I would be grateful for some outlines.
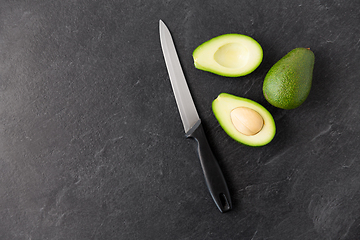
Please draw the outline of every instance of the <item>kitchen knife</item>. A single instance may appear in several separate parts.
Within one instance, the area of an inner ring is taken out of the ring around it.
[[[205,178],[206,183],[210,193],[216,205],[221,212],[226,212],[232,208],[232,204],[228,188],[225,179],[217,161],[212,152],[207,140],[199,117],[184,76],[177,54],[170,32],[162,20],[159,20],[159,27],[161,45],[170,80],[185,132],[185,136],[195,139],[198,145],[197,151]]]

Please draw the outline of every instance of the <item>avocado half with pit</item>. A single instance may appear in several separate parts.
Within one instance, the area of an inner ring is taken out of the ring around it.
[[[262,146],[267,144],[274,138],[276,130],[274,119],[270,113],[261,105],[249,99],[244,98],[225,93],[222,93],[213,101],[212,106],[213,112],[220,125],[229,136],[235,140],[245,145],[252,146]]]
[[[263,58],[263,51],[259,43],[252,38],[248,36],[240,34],[224,34],[207,41],[196,48],[193,52],[193,58],[195,67],[198,69],[220,75],[230,77],[237,77],[246,75],[254,71],[260,64]]]

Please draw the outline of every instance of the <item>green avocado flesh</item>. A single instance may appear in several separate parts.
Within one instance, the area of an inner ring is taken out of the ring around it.
[[[237,77],[246,75],[254,71],[260,64],[263,58],[263,52],[259,43],[252,38],[248,36],[240,34],[224,34],[207,41],[196,48],[193,53],[194,64],[197,69],[228,77]]]
[[[226,93],[222,93],[213,101],[212,106],[213,112],[216,118],[221,126],[228,135],[235,140],[245,145],[252,146],[262,146],[267,144],[274,138],[276,130],[275,124],[274,120],[272,116],[264,107],[257,103],[251,100],[244,98],[239,97]],[[241,132],[238,129],[234,124],[234,119],[232,113],[238,109],[246,109],[255,112],[261,116],[262,126],[260,130],[256,133],[252,135],[248,135]]]
[[[315,58],[313,53],[310,49],[304,48],[296,48],[291,51],[271,67],[264,80],[263,87],[263,92],[265,97],[269,103],[276,107],[284,109],[293,109],[298,107],[305,101],[309,94],[311,88],[314,64]]]

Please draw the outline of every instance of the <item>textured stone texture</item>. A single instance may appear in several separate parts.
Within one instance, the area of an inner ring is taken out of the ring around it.
[[[127,1],[51,0],[47,1],[1,1],[0,10],[0,239],[283,239],[303,240],[340,239],[347,240],[360,239],[360,95],[360,54],[359,1],[299,1],[261,1],[255,0],[233,1]],[[187,80],[210,143],[228,182],[234,206],[232,211],[221,215],[206,188],[193,141],[185,139],[160,47],[158,24],[161,18],[171,30]],[[274,115],[278,131],[273,141],[265,147],[253,148],[237,144],[225,134],[212,114],[211,103],[221,91],[258,101]],[[254,73],[240,78],[225,78],[193,68],[192,52],[199,44],[221,34],[234,32],[249,35],[260,43],[264,51],[264,61]],[[310,47],[315,54],[314,82],[309,97],[301,107],[288,111],[269,106],[262,94],[262,82],[270,66],[295,47]]]

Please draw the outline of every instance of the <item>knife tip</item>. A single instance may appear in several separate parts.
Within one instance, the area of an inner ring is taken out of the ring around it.
[[[165,23],[160,19],[159,22],[159,29],[160,33],[166,31],[165,29],[167,29],[167,27]]]

